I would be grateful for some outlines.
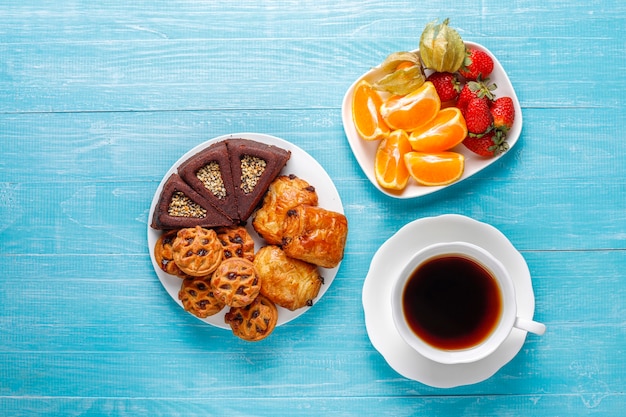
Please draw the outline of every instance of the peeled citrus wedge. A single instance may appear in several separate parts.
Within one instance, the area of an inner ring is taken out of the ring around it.
[[[355,127],[362,139],[370,141],[374,140],[378,140],[388,136],[390,130],[380,114],[380,108],[382,104],[382,99],[376,90],[366,81],[364,79],[355,86],[352,103],[352,114]]]
[[[440,110],[432,120],[416,129],[411,132],[409,139],[413,150],[424,152],[439,152],[448,150],[462,142],[468,133],[465,120],[459,109],[455,107],[449,107]]]
[[[419,184],[429,186],[438,186],[450,184],[460,179],[464,171],[465,159],[462,154],[450,151],[434,153],[426,153],[413,151],[404,154],[404,160],[409,173]]]
[[[380,112],[387,125],[393,129],[402,129],[408,131],[414,130],[427,123],[435,117],[440,110],[441,104],[439,97],[433,84],[428,81],[414,91],[404,96],[395,95],[383,102],[380,108]]]
[[[410,177],[404,159],[406,153],[411,151],[411,147],[408,138],[408,134],[402,130],[395,130],[389,134],[389,136],[380,142],[375,155],[375,176],[381,187],[396,190],[401,190],[405,188]]]

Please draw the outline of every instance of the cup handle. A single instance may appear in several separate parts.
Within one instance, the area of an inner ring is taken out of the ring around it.
[[[517,316],[514,326],[519,329],[539,335],[543,335],[546,330],[546,326],[542,323],[537,322],[532,320],[526,319]]]

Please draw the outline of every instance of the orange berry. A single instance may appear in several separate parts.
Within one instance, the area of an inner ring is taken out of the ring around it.
[[[409,139],[413,150],[424,152],[439,152],[448,150],[462,142],[468,133],[465,120],[460,110],[455,107],[449,107],[440,110],[437,114],[434,119],[411,132]]]
[[[396,190],[401,190],[405,188],[409,179],[409,173],[405,164],[404,159],[405,154],[411,151],[411,147],[408,138],[408,134],[402,130],[395,130],[386,138],[381,141],[378,146],[375,157],[375,176],[380,186],[384,188]]]
[[[414,91],[404,96],[394,95],[384,102],[380,108],[380,112],[387,125],[393,129],[402,129],[408,131],[414,130],[427,123],[434,118],[440,109],[441,103],[438,95],[434,86],[431,82],[424,82],[421,86]]]
[[[380,108],[382,104],[382,99],[376,90],[366,81],[363,80],[356,85],[354,90],[352,104],[352,114],[355,127],[361,138],[368,141],[381,139],[389,135],[390,129],[385,123],[380,113]]]
[[[462,154],[450,151],[434,153],[426,153],[413,151],[405,154],[404,160],[410,175],[421,185],[436,186],[451,184],[461,178],[464,170],[465,159]]]

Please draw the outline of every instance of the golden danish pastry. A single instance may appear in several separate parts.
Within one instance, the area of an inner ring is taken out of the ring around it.
[[[261,283],[252,262],[246,259],[234,257],[223,261],[214,272],[211,282],[214,292],[216,298],[227,305],[233,307],[242,307],[251,303],[260,293]]]
[[[272,245],[261,248],[257,253],[254,263],[255,269],[261,280],[261,293],[276,304],[292,311],[305,306],[311,306],[321,287],[323,281],[316,266],[307,262],[288,257],[280,247]]]
[[[179,268],[185,273],[191,276],[207,276],[215,270],[222,260],[223,252],[223,248],[217,236],[216,232],[212,229],[207,229],[197,226],[194,228],[185,228],[178,231],[177,236],[172,244],[173,258]]]
[[[154,252],[155,260],[163,271],[169,274],[184,278],[188,276],[187,274],[183,273],[174,261],[173,256],[172,244],[177,235],[178,230],[168,230],[160,236],[155,245]]]
[[[225,304],[215,298],[210,282],[210,276],[208,277],[191,277],[184,279],[180,290],[178,296],[182,303],[185,310],[200,318],[205,318],[218,313],[224,308]]]
[[[342,259],[348,230],[347,219],[343,214],[327,210],[323,208],[309,205],[300,205],[287,212],[284,224],[282,248],[289,257],[302,260],[322,267],[329,268],[337,266]]]
[[[254,241],[244,226],[234,226],[232,227],[224,227],[216,229],[217,236],[223,247],[223,259],[228,259],[234,257],[244,258],[250,261],[254,261]]]
[[[225,321],[231,328],[234,334],[244,340],[249,341],[258,341],[267,337],[274,329],[276,325],[278,316],[278,312],[274,303],[263,295],[259,295],[251,304],[243,307],[232,307],[225,315]]]
[[[253,216],[252,225],[256,232],[269,244],[281,245],[283,234],[283,224],[286,213],[291,209],[301,204],[305,204],[317,206],[318,202],[318,196],[314,187],[304,180],[292,174],[292,175],[282,175],[278,177],[271,183],[265,196],[261,207],[257,210]]]

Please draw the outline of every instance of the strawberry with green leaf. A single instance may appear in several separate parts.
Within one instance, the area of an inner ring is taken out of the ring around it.
[[[465,120],[469,135],[480,135],[484,134],[493,128],[493,118],[489,106],[485,100],[481,98],[473,98],[468,103],[461,111]]]
[[[463,64],[458,71],[466,80],[477,80],[479,77],[485,79],[490,75],[494,67],[494,63],[491,57],[484,51],[476,49],[469,49],[466,56]]]
[[[515,116],[515,110],[513,101],[510,97],[504,96],[498,98],[491,103],[490,109],[493,119],[494,128],[502,131],[506,133],[512,128]]]
[[[447,72],[435,72],[427,77],[427,81],[432,82],[442,103],[453,101],[457,99],[461,90],[461,87],[456,74]]]
[[[468,135],[462,143],[469,150],[483,157],[493,157],[508,150],[508,145],[505,134],[498,130],[492,130],[481,136]]]
[[[497,87],[495,83],[490,83],[488,79],[483,80],[479,78],[477,81],[472,81],[465,83],[459,95],[456,105],[462,112],[469,102],[471,100],[475,98],[483,99],[488,105],[495,99],[493,92]]]

